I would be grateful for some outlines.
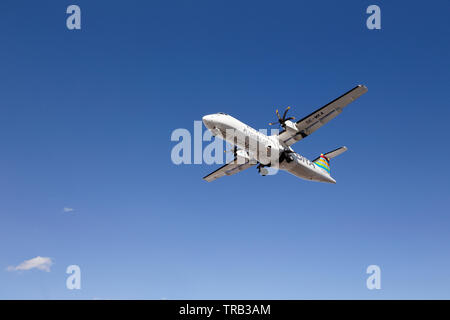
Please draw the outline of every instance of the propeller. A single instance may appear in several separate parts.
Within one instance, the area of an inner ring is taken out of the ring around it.
[[[290,108],[290,106],[288,106],[285,111],[283,115],[283,117],[281,117],[277,108],[276,113],[278,118],[278,122],[273,122],[268,124],[270,125],[274,125],[278,123],[280,126],[284,128],[285,126],[285,122],[289,120],[294,120],[295,118],[296,117],[292,117],[286,118],[287,113]]]
[[[231,150],[224,150],[224,153],[231,152],[233,152],[234,155],[236,155],[238,147],[236,146],[238,145],[234,145],[233,149]]]

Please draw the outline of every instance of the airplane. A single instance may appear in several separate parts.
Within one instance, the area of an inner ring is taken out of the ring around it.
[[[206,182],[211,182],[223,176],[230,176],[256,165],[259,173],[264,176],[270,172],[265,167],[270,167],[283,170],[295,176],[305,180],[330,183],[337,183],[330,175],[330,160],[348,150],[345,146],[323,154],[311,161],[297,153],[291,147],[294,143],[307,137],[326,123],[340,114],[347,105],[368,91],[364,85],[358,85],[352,89],[314,112],[294,123],[294,117],[286,118],[289,106],[285,111],[282,117],[276,109],[278,121],[269,125],[279,124],[283,129],[279,134],[267,136],[229,115],[221,112],[214,114],[205,115],[202,120],[207,129],[214,135],[234,145],[234,159],[203,178]]]

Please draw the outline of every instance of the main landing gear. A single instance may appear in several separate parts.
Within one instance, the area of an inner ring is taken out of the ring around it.
[[[266,169],[264,165],[260,164],[257,167],[258,171],[260,175],[264,176],[268,175],[269,171],[268,173],[268,169]]]

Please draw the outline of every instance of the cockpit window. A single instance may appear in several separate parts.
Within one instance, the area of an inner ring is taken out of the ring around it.
[[[218,114],[227,115],[229,114],[227,114],[222,112],[218,112]]]

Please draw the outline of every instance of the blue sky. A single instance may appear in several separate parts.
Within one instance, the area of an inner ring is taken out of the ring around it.
[[[450,174],[445,163],[449,155],[448,142],[450,46],[449,2],[391,1],[328,1],[324,2],[274,1],[125,1],[1,1],[0,6],[0,88],[0,195],[0,299],[339,299],[450,298],[450,212],[449,208]],[[336,185],[306,182],[285,173],[261,178],[254,169],[208,184],[200,178],[219,167],[215,165],[174,165],[170,159],[172,131],[177,128],[193,129],[193,122],[206,114],[223,111],[256,128],[268,128],[267,123],[275,119],[275,109],[290,105],[296,118],[306,115],[362,82],[370,91],[347,108],[343,114],[293,147],[308,159],[345,144],[350,150],[330,163]],[[50,273],[43,270],[8,271],[8,267],[38,256],[52,259]],[[66,7],[72,3],[81,6],[82,30],[70,32],[66,27]],[[382,30],[367,30],[365,9],[373,3],[381,6]],[[73,264],[79,265],[82,273],[81,290],[66,290],[66,267]],[[380,265],[382,290],[366,289],[366,267],[372,264]],[[63,207],[75,209],[65,213]]]

